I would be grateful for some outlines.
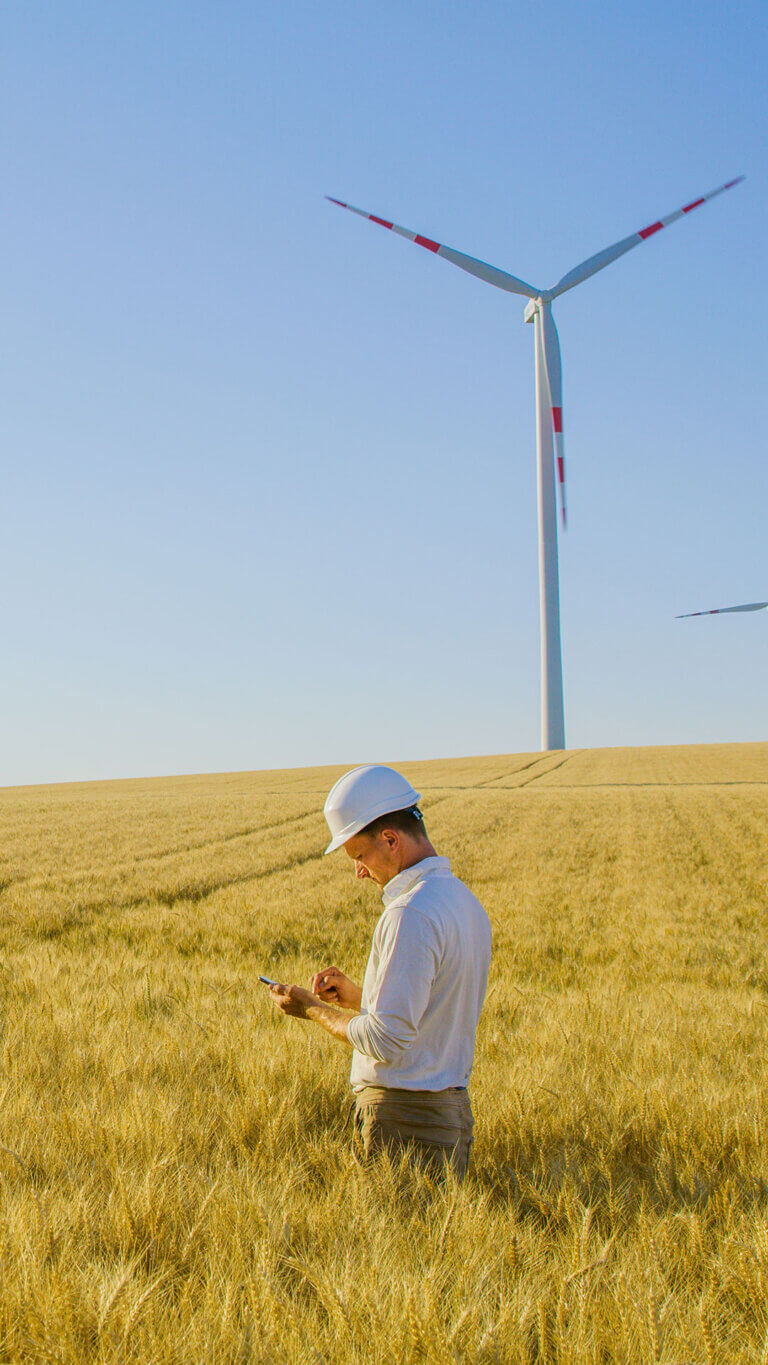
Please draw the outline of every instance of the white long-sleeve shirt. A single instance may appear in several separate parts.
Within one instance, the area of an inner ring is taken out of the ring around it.
[[[362,989],[361,1012],[347,1025],[347,1036],[354,1049],[350,1078],[354,1089],[370,1084],[391,1088],[436,1091],[467,1084],[473,1061],[476,1029],[485,994],[491,952],[491,929],[487,914],[475,896],[451,871],[447,857],[428,857],[397,875],[384,888],[382,897],[385,907],[376,927]]]

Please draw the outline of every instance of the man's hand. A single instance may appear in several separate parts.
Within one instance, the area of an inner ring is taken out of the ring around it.
[[[276,983],[269,991],[271,1001],[280,1012],[286,1015],[308,1020],[319,1025],[344,1044],[350,1045],[346,1030],[348,1022],[347,1016],[331,1005],[323,1002],[316,994],[299,986]]]
[[[361,1004],[362,992],[360,987],[335,966],[329,966],[313,976],[309,988],[320,1000],[335,1004],[344,1009],[359,1011]]]
[[[299,1018],[306,1018],[309,1006],[322,1004],[319,997],[308,990],[296,985],[288,985],[277,983],[270,988],[270,997],[273,1003],[283,1014]]]

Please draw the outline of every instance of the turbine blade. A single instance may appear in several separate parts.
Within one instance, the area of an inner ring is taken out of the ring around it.
[[[768,602],[753,603],[738,605],[726,608],[712,609],[708,611],[688,613],[679,615],[674,619],[684,619],[690,617],[717,614],[739,612],[748,612],[768,609]]]
[[[549,394],[554,440],[556,468],[563,529],[567,526],[562,408],[562,378],[561,355],[558,334],[551,310],[547,303],[543,303],[540,308],[542,327],[544,366]]]
[[[495,267],[382,218],[326,195],[329,201],[394,232],[442,257],[472,275],[503,290],[533,299],[537,297],[539,292],[532,286],[512,275]]]
[[[687,205],[597,253],[583,262],[565,275],[549,293],[550,297],[554,298],[577,285],[665,227],[683,217],[702,204],[740,183],[744,180],[745,176],[739,176],[714,190],[687,204]]]

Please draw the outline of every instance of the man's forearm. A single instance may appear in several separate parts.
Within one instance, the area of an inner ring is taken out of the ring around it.
[[[347,1025],[351,1016],[348,1011],[343,1013],[339,1010],[323,1003],[309,1005],[306,1010],[305,1017],[313,1022],[318,1024],[338,1040],[351,1046],[347,1033]]]

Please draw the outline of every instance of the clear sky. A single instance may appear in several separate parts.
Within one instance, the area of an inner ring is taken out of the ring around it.
[[[10,0],[3,6],[0,71],[3,207],[0,217],[1,635],[0,784],[533,750],[540,741],[532,328],[523,325],[524,304],[323,200],[327,192],[547,286],[592,253],[742,172],[746,182],[655,237],[559,301],[570,525],[560,547],[567,733],[569,746],[766,739],[768,613],[674,621],[675,613],[768,598],[766,414],[766,26],[763,0],[653,0],[643,4],[418,0],[255,3],[250,0],[132,0],[131,4]]]

